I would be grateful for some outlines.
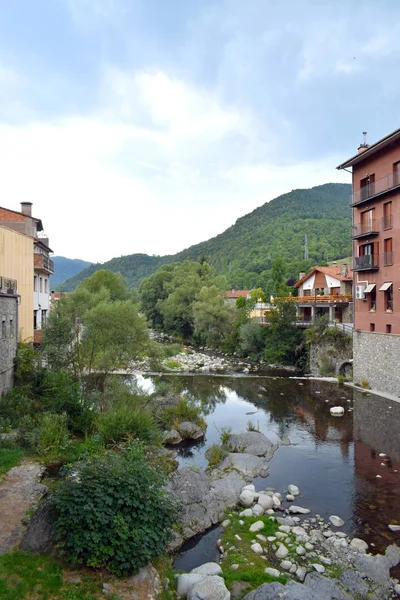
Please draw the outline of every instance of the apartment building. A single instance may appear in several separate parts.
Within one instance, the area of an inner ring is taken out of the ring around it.
[[[18,280],[19,294],[21,298],[19,326],[19,336],[23,341],[40,343],[40,331],[47,318],[50,306],[50,277],[54,270],[53,261],[49,258],[52,251],[49,245],[49,240],[43,234],[43,225],[41,220],[32,216],[32,202],[22,202],[20,212],[6,208],[0,207],[0,226],[2,242],[0,256],[0,271],[8,273],[10,277]]]
[[[353,237],[354,306],[354,381],[359,383],[363,380],[374,388],[400,397],[400,176],[400,128],[371,145],[367,144],[366,135],[356,154],[337,167],[339,169],[351,170],[353,187],[350,201],[353,211],[352,239]]]

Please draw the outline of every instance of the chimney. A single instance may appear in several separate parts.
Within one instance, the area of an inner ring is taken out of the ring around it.
[[[348,265],[346,264],[344,264],[340,266],[340,275],[344,277],[348,277]]]
[[[300,272],[299,275],[299,280],[300,280],[307,274],[304,272]]]
[[[27,216],[32,216],[32,203],[30,202],[21,202],[21,213]]]
[[[363,132],[363,142],[358,148],[358,153],[362,153],[363,152],[367,149],[369,148],[369,144],[367,142],[367,132]]]

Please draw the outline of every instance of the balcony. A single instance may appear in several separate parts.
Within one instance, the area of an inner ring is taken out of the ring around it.
[[[378,253],[373,255],[367,255],[354,258],[354,262],[353,271],[363,271],[374,270],[379,269],[379,257]]]
[[[287,297],[281,297],[275,299],[278,301],[290,301],[294,302],[298,304],[328,304],[349,303],[353,301],[352,295],[338,294],[336,295],[311,295],[307,296]]]
[[[368,236],[375,235],[379,234],[379,219],[372,219],[352,226],[351,237],[354,239],[360,238],[364,236]]]
[[[400,188],[400,171],[396,171],[389,174],[383,178],[367,185],[353,192],[350,197],[350,203],[352,206],[356,206],[368,201],[371,199],[382,195],[389,191]]]
[[[43,254],[35,253],[34,256],[34,268],[40,270],[42,270],[50,274],[54,274],[54,264],[52,260]]]

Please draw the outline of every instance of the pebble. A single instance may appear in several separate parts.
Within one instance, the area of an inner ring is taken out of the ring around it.
[[[223,521],[222,524],[221,524],[223,528],[225,528],[229,526],[231,522],[229,519],[227,519]]]
[[[398,595],[400,596],[400,584],[395,584],[394,588],[394,592]]]
[[[275,535],[277,537],[275,538],[282,539],[286,538],[286,534],[282,532],[278,531],[278,533],[277,531]]]
[[[268,542],[272,542],[276,541],[277,538],[274,536],[268,536],[267,539]]]
[[[291,569],[292,565],[292,563],[288,560],[284,560],[280,563],[280,567],[284,570],[289,571]]]
[[[302,556],[306,554],[306,550],[305,549],[303,546],[297,546],[296,549],[296,553],[300,556]]]
[[[299,566],[296,571],[296,575],[299,580],[299,581],[303,582],[306,576],[306,574],[307,572],[305,567],[301,566]]]
[[[239,541],[243,540],[242,539],[238,534],[235,534],[235,538]]]
[[[270,576],[278,578],[280,575],[280,571],[276,569],[269,567],[264,570],[265,574],[270,575]]]
[[[280,525],[279,528],[279,530],[286,533],[290,533],[291,529],[291,527],[289,526],[284,525]]]
[[[283,559],[287,557],[289,553],[288,549],[282,544],[281,544],[275,554],[278,559]]]
[[[351,547],[361,552],[366,552],[368,548],[368,544],[363,540],[358,538],[354,538],[350,543],[350,547]],[[346,540],[341,540],[341,542],[345,541]],[[399,529],[400,531],[400,526]]]
[[[239,520],[239,523],[242,527],[245,523],[243,520]]]
[[[237,563],[231,565],[231,570],[237,570],[239,568],[239,564],[235,564]]]
[[[288,491],[289,495],[296,496],[297,496],[300,494],[300,490],[299,489],[296,485],[290,484],[288,487]]]
[[[293,502],[295,500],[295,496],[293,495],[287,494],[286,499],[289,502]]]
[[[306,550],[311,551],[314,549],[314,545],[309,542],[306,542],[305,545]]]
[[[253,509],[248,508],[239,513],[240,518],[241,517],[252,517],[254,516],[252,510]]]
[[[251,550],[255,553],[260,555],[263,554],[263,550],[260,544],[258,543],[256,543],[251,545]]]
[[[311,511],[309,509],[294,505],[291,505],[289,508],[289,512],[293,514],[309,514]]]
[[[380,452],[379,457],[386,457],[386,454],[385,453],[381,453]]]
[[[329,521],[336,527],[340,527],[344,526],[345,522],[344,520],[339,517],[335,515],[332,515],[329,517]]]
[[[264,543],[268,542],[267,541],[267,537],[261,534],[257,534],[256,537],[258,540]]]
[[[382,476],[378,474],[377,476],[376,474],[376,478],[382,478]]]
[[[400,525],[390,524],[389,523],[388,527],[391,531],[395,532],[399,532],[400,530]]]
[[[249,531],[251,532],[255,532],[259,531],[264,528],[264,524],[263,521],[256,521],[255,523],[250,526]]]
[[[319,561],[325,565],[329,565],[328,566],[332,564],[332,561],[330,559],[323,556],[319,556]]]
[[[323,565],[319,564],[312,564],[312,566],[317,572],[321,574],[325,572],[325,567]]]

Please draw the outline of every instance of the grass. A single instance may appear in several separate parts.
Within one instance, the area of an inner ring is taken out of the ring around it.
[[[257,539],[256,534],[249,531],[250,526],[257,521],[263,521],[264,527],[259,533],[267,537],[275,535],[278,530],[278,524],[267,515],[257,517],[243,518],[244,524],[239,524],[241,519],[237,513],[230,513],[227,517],[231,522],[224,531],[222,538],[222,544],[225,549],[228,549],[228,554],[222,563],[223,575],[228,589],[234,581],[241,581],[249,584],[249,588],[246,592],[256,588],[265,583],[269,583],[273,581],[278,581],[284,584],[288,581],[284,575],[276,579],[264,573],[265,568],[270,566],[267,558],[256,554],[251,550],[252,540]],[[239,565],[237,569],[232,570],[233,563]],[[240,535],[241,541],[236,538],[235,534]],[[229,550],[233,545],[235,549]]]
[[[257,425],[254,424],[253,421],[249,420],[247,424],[247,430],[250,432],[260,432],[259,426],[259,422],[257,420]]]
[[[219,464],[224,460],[227,455],[226,450],[221,446],[217,444],[214,444],[208,448],[206,453],[206,457],[209,463],[207,467],[213,467]]]
[[[165,363],[165,366],[170,369],[176,369],[181,368],[181,363],[177,361],[171,360],[170,360]]]
[[[190,403],[185,399],[181,398],[176,405],[167,407],[161,416],[162,424],[167,428],[175,427],[180,423],[184,421],[189,421],[194,423],[200,427],[205,428],[206,424],[201,415],[201,408],[195,405]]]
[[[168,586],[165,586],[160,595],[158,600],[176,600],[176,595],[177,581],[176,574],[173,568],[172,564],[172,560],[170,556],[166,555],[167,556],[160,557],[152,561],[154,567],[158,573],[162,582],[166,582],[168,579]]]
[[[0,446],[0,477],[6,473],[13,467],[18,465],[23,459],[25,454],[24,450],[20,448],[15,446],[11,442],[7,443],[2,443]]]
[[[102,593],[102,579],[95,572],[91,573],[85,570],[79,572],[81,579],[81,584],[64,583],[63,573],[63,565],[54,558],[46,555],[40,555],[23,552],[14,552],[0,556],[0,600],[98,600],[105,597]],[[114,595],[114,600],[118,599]]]
[[[222,428],[220,434],[220,438],[222,445],[227,444],[227,443],[232,432],[231,428]]]

